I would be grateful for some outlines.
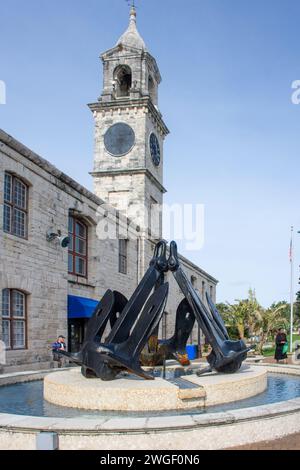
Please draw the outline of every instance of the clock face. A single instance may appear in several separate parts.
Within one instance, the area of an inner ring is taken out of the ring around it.
[[[159,142],[157,137],[153,132],[150,136],[150,150],[152,159],[155,166],[159,166],[161,159],[161,154]]]
[[[104,144],[107,151],[112,155],[116,157],[122,156],[126,154],[131,150],[135,143],[135,134],[133,129],[128,125],[124,123],[117,123],[110,127],[107,131],[104,137]]]

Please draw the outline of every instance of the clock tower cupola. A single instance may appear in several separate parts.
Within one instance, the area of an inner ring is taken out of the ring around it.
[[[133,6],[130,12],[129,26],[113,48],[102,54],[103,70],[103,90],[98,102],[88,105],[93,113],[95,121],[95,150],[94,167],[92,175],[94,179],[94,191],[98,196],[121,211],[126,211],[129,218],[139,219],[138,225],[148,230],[149,212],[154,204],[163,205],[163,195],[166,191],[163,185],[163,148],[164,140],[169,132],[164,122],[158,107],[158,89],[161,82],[161,76],[155,59],[148,51],[144,41],[137,29],[136,10]],[[157,236],[161,236],[161,229]]]

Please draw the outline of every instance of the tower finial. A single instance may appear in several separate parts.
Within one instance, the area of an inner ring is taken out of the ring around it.
[[[131,0],[130,18],[130,20],[136,20],[136,9],[135,0]]]
[[[137,23],[136,19],[137,15],[136,10],[136,0],[126,0],[128,5],[130,8],[130,18],[129,25],[125,33],[121,37],[117,43],[117,45],[121,44],[125,45],[129,45],[138,49],[142,49],[146,50],[146,46],[144,42],[137,29]]]
[[[128,4],[129,7],[130,5],[130,20],[136,20],[136,4],[135,0],[126,0]]]

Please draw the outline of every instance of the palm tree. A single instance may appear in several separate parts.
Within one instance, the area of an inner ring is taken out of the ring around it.
[[[241,300],[237,300],[235,304],[223,303],[217,306],[222,315],[227,327],[236,329],[240,339],[244,340],[247,332],[247,336],[259,336],[259,341],[257,345],[257,351],[261,354],[263,350],[263,347],[269,338],[272,331],[281,327],[287,327],[289,322],[288,315],[289,305],[284,301],[272,304],[268,309],[263,308],[258,302],[256,298],[255,291],[250,289],[249,292],[248,299]],[[300,292],[299,294],[299,301],[300,299]]]
[[[285,314],[286,308],[286,303],[282,303],[278,305],[274,304],[269,308],[267,309],[262,308],[258,315],[257,322],[256,326],[260,333],[260,339],[257,348],[258,351],[261,355],[263,351],[263,347],[267,341],[272,331],[279,328],[283,326],[287,326],[288,322]]]
[[[257,323],[257,320],[259,316],[259,312],[261,308],[256,298],[255,293],[256,292],[250,289],[248,299],[242,300],[237,300],[235,304],[227,304],[228,308],[227,309],[223,308],[223,314],[225,322],[229,327],[232,327],[237,329],[240,339],[245,340],[245,334],[247,329],[250,334],[253,334]]]
[[[298,327],[300,327],[300,290],[296,295],[296,301],[294,305],[294,311],[295,321],[295,325]]]

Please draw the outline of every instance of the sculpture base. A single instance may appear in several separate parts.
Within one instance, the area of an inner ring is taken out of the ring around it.
[[[267,373],[265,369],[245,365],[238,373],[230,375],[212,374],[200,377],[193,375],[184,377],[176,384],[160,378],[150,381],[146,381],[130,375],[110,382],[104,382],[98,379],[87,379],[82,376],[79,368],[48,374],[44,380],[44,397],[49,402],[61,406],[88,410],[109,411],[158,411],[190,409],[241,400],[262,393],[267,387]]]

